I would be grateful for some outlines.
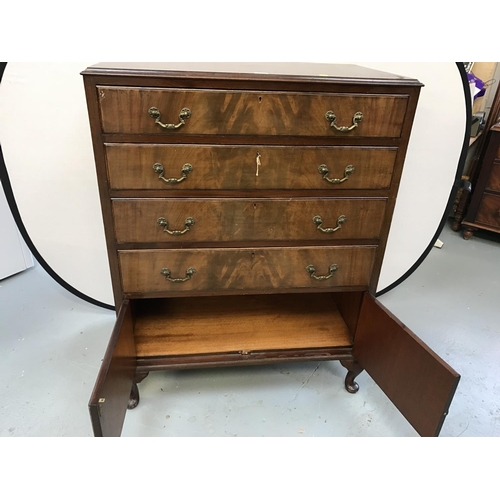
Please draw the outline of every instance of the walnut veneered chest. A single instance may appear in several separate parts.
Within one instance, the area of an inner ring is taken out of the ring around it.
[[[356,376],[365,368],[421,435],[438,435],[460,377],[374,299],[421,84],[415,80],[358,67],[315,64],[221,64],[101,64],[83,71],[112,279],[118,318],[89,405],[95,435],[120,435],[126,409],[135,407],[139,400],[137,384],[152,370],[312,360],[339,360],[347,369],[346,390],[357,393]]]

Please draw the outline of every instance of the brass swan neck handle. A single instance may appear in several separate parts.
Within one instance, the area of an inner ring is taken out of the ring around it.
[[[194,170],[191,164],[187,163],[182,167],[181,172],[181,178],[165,178],[163,174],[164,174],[164,169],[163,165],[159,163],[154,163],[153,168],[154,172],[158,174],[158,178],[167,183],[172,184],[176,184],[186,180],[188,175]]]
[[[179,128],[187,122],[184,121],[191,117],[191,111],[187,108],[182,109],[179,115],[179,123],[175,124],[165,124],[161,122],[161,113],[158,108],[152,107],[148,109],[148,114],[154,119],[156,124],[163,128],[167,130],[174,130]]]
[[[322,226],[323,222],[322,217],[318,215],[313,217],[312,221],[316,224],[318,230],[324,233],[333,233],[341,229],[342,225],[347,221],[347,217],[344,215],[339,216],[337,220],[337,226],[333,228],[323,228]]]
[[[172,278],[171,275],[171,271],[167,268],[163,268],[160,272],[166,279],[167,280],[174,283],[180,283],[185,282],[191,279],[191,278],[196,272],[195,268],[188,268],[186,271],[186,277],[184,278]]]
[[[305,268],[309,273],[311,278],[314,279],[321,281],[326,280],[331,278],[335,272],[336,271],[338,270],[339,266],[336,264],[332,264],[329,268],[329,274],[327,275],[323,275],[317,276],[315,267],[313,265],[309,265]]]
[[[354,173],[355,170],[353,165],[347,165],[344,170],[344,178],[332,178],[334,179],[328,177],[329,173],[328,167],[324,163],[318,167],[318,171],[322,176],[322,178],[332,184],[340,184],[348,180],[350,175]]]
[[[363,113],[357,112],[353,115],[352,122],[352,126],[340,126],[336,125],[337,116],[335,115],[333,111],[330,110],[325,113],[325,119],[330,122],[330,127],[332,127],[338,131],[343,133],[351,131],[358,127],[359,123],[363,120]]]
[[[184,225],[185,226],[184,230],[169,230],[168,227],[168,222],[164,217],[160,217],[157,221],[158,225],[163,227],[163,231],[171,235],[178,236],[182,235],[188,232],[193,225],[195,224],[195,220],[191,217],[189,217],[185,220]]]

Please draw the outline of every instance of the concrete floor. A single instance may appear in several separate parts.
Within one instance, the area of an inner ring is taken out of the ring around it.
[[[127,414],[122,436],[414,436],[418,435],[364,371],[358,378],[360,389],[356,395],[348,394],[343,387],[345,371],[337,361],[234,368],[151,373],[140,385],[141,404]],[[91,305],[66,292],[36,264],[34,268],[0,282],[0,427],[0,436],[92,436],[87,404],[114,322],[114,313]],[[381,302],[461,374],[462,378],[440,436],[500,436],[500,239],[476,237],[467,242],[446,227],[441,236],[445,247],[433,250],[417,271],[399,287],[381,297]]]

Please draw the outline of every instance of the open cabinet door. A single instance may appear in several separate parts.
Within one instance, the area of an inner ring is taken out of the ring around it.
[[[458,374],[372,296],[366,292],[363,299],[359,320],[355,335],[353,355],[420,435],[425,436],[437,436],[441,429],[460,378]]]
[[[129,301],[124,301],[122,305],[103,360],[89,404],[89,409],[95,437],[109,437],[120,436],[136,371],[136,350],[135,345],[132,313]]]

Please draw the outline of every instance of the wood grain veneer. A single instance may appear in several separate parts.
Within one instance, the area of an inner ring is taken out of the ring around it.
[[[256,145],[252,146],[141,144],[106,144],[106,157],[110,188],[115,190],[134,189],[163,189],[165,193],[188,189],[205,190],[215,190],[232,189],[236,190],[295,189],[324,189],[333,193],[350,189],[389,189],[398,148],[365,147],[281,146]],[[193,166],[193,171],[184,182],[176,184],[168,184],[161,180],[152,168],[155,163],[160,163],[164,168],[166,178],[179,177],[183,165],[187,163]],[[330,179],[343,179],[346,166],[352,165],[355,171],[341,184],[332,184],[326,181],[318,171],[319,165],[327,165]],[[258,177],[256,173],[256,158],[259,152],[261,164]]]
[[[333,289],[344,286],[368,286],[376,250],[376,246],[348,246],[346,247],[301,247],[279,248],[215,249],[145,250],[119,251],[118,255],[120,263],[124,293],[147,295],[156,292],[171,294],[199,291],[231,290],[239,294],[251,291],[275,289],[278,294],[281,288],[310,288]],[[187,269],[193,268],[197,271],[188,281],[181,283],[168,282],[161,273],[162,268],[170,269],[172,278],[185,278]],[[330,279],[319,281],[311,278],[310,273],[305,269],[309,265],[314,265],[317,276],[328,275],[331,264],[338,264],[338,269]]]
[[[284,241],[311,240],[335,242],[340,239],[375,239],[379,236],[382,226],[387,200],[374,198],[362,199],[294,199],[290,200],[272,199],[229,199],[211,198],[209,199],[115,199],[112,204],[116,239],[118,243],[143,242],[166,242],[181,245],[188,242],[211,242]],[[321,229],[333,229],[339,227],[338,220],[339,216],[346,216],[346,221],[335,232],[325,233],[318,229],[319,225],[312,220],[316,216],[320,216],[322,221]],[[188,231],[181,235],[172,235],[164,231],[165,227],[169,230],[183,231],[188,227]],[[167,227],[158,224],[160,217],[169,222]],[[187,227],[185,223],[188,218],[194,219],[194,225]]]
[[[324,94],[280,92],[267,92],[169,89],[98,86],[97,90],[100,106],[103,133],[141,133],[171,135],[177,133],[184,134],[211,135],[226,134],[233,135],[312,136],[332,137],[346,135],[335,130],[325,118],[325,113],[331,109],[336,115],[338,126],[350,126],[355,112],[362,112],[364,117],[359,126],[350,133],[350,137],[400,137],[409,96],[401,95]],[[161,113],[163,123],[178,124],[180,111],[187,107],[193,114],[179,130],[163,130],[147,112],[152,107],[157,107]]]

